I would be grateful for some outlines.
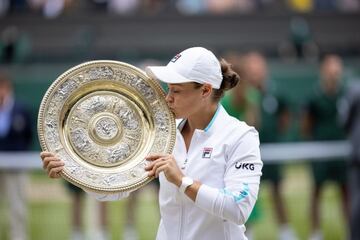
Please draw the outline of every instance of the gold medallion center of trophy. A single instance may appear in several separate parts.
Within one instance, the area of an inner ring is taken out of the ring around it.
[[[90,133],[90,134],[96,142],[100,143],[101,144],[111,144],[115,142],[120,137],[122,130],[122,126],[121,122],[117,120],[116,116],[110,113],[103,113],[94,117],[91,122]]]

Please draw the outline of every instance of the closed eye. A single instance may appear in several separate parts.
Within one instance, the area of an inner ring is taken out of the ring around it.
[[[181,92],[180,90],[174,89],[169,89],[169,92],[173,94],[177,94]]]

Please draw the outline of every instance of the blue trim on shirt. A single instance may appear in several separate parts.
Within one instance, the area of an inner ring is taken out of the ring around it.
[[[220,109],[220,106],[218,105],[217,109],[213,117],[208,125],[204,130],[206,133],[208,131],[213,124],[215,120],[215,119],[217,116]]]
[[[221,192],[226,195],[233,197],[235,202],[238,203],[240,202],[249,195],[249,187],[247,183],[243,183],[243,189],[237,195],[230,191],[225,188],[220,190],[222,191]]]

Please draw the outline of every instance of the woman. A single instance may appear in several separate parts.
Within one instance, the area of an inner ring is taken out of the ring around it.
[[[150,162],[146,169],[150,176],[159,177],[160,183],[159,201],[161,214],[161,219],[157,235],[157,240],[174,239],[214,240],[225,239],[246,239],[244,225],[252,210],[257,198],[260,180],[262,164],[259,148],[258,134],[256,130],[228,115],[219,102],[225,91],[235,86],[240,78],[223,59],[220,63],[212,52],[204,48],[195,47],[187,49],[174,57],[167,66],[148,67],[147,71],[150,76],[168,84],[169,90],[166,100],[175,117],[184,120],[178,125],[175,147],[172,155],[157,154],[146,157]],[[49,177],[58,177],[64,163],[50,153],[44,152],[40,154]],[[114,195],[107,195],[93,194],[100,200],[117,200],[129,194],[123,193]]]

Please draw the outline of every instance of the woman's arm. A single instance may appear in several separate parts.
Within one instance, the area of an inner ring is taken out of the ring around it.
[[[211,187],[196,181],[186,189],[185,194],[194,201],[196,205],[204,210],[222,218],[233,222],[237,224],[244,224],[248,218],[256,202],[259,188],[262,165],[260,154],[258,136],[257,131],[253,129],[240,138],[228,152],[227,156],[228,160],[224,180],[225,188],[221,189]]]

